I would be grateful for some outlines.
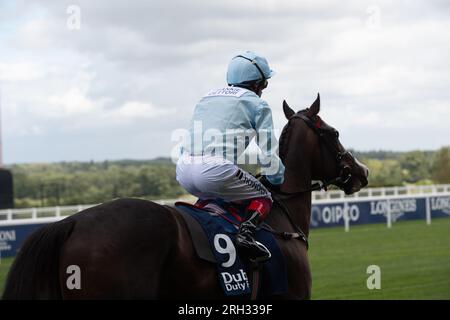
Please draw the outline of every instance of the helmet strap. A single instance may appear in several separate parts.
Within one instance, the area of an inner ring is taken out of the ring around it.
[[[247,60],[251,62],[257,69],[261,75],[263,80],[267,80],[264,74],[261,69],[258,65],[256,61],[256,60],[253,59],[253,60],[244,56],[240,55],[236,56],[235,58],[239,57]]]

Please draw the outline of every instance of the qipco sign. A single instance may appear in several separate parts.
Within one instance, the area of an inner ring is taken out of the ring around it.
[[[398,198],[394,199],[378,199],[374,200],[341,202],[322,204],[316,204],[312,206],[311,219],[311,227],[341,226],[345,226],[345,216],[348,215],[349,220],[349,224],[386,223],[388,214],[390,214],[391,221],[425,219],[426,211],[426,198]],[[448,216],[450,212],[450,202],[448,198],[442,197],[433,197],[429,200],[432,217]]]
[[[331,226],[344,225],[345,221],[345,216],[348,216],[350,223],[356,223],[360,218],[360,209],[357,204],[345,203],[340,203],[338,204],[318,204],[312,206],[311,221],[311,227],[318,227]]]

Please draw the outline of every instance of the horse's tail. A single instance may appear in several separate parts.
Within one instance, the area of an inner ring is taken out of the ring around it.
[[[19,254],[15,259],[8,275],[2,299],[8,299],[12,300],[21,299],[62,299],[59,277],[59,260],[62,247],[70,235],[75,224],[75,219],[67,218],[64,220],[44,226],[37,230],[29,236],[21,248]]]

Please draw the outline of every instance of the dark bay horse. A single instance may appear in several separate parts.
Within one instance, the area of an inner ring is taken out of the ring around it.
[[[43,227],[32,234],[22,247],[9,272],[3,298],[8,299],[210,299],[225,297],[218,282],[216,266],[197,257],[186,224],[177,211],[150,201],[135,199],[119,199],[90,208],[60,221]],[[289,123],[284,127],[280,140],[280,155],[286,167],[285,181],[280,188],[270,190],[277,200],[266,222],[274,229],[279,231],[296,232],[299,228],[308,236],[311,210],[311,184],[313,180],[327,181],[336,185],[348,194],[355,193],[367,184],[368,169],[345,150],[339,141],[338,132],[323,121],[318,115],[320,108],[319,96],[311,107],[296,113],[284,101],[283,108]],[[280,298],[291,299],[308,299],[311,294],[311,274],[308,259],[306,242],[296,239],[277,238],[279,245],[285,257],[288,276],[288,292]],[[74,266],[78,269],[80,277],[78,287],[72,288],[69,284]],[[282,213],[287,210],[291,218]]]

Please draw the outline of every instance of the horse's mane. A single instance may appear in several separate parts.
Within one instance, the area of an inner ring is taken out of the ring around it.
[[[283,163],[285,163],[285,160],[287,155],[289,142],[290,140],[292,129],[291,121],[292,117],[288,120],[288,122],[283,129],[283,130],[280,136],[279,143],[279,156]],[[303,113],[307,112],[308,109],[304,109],[296,113]]]
[[[279,143],[279,156],[283,163],[285,163],[285,159],[287,154],[287,148],[288,144],[291,134],[291,121],[288,121],[288,122],[283,129],[283,130],[280,136]]]

